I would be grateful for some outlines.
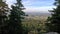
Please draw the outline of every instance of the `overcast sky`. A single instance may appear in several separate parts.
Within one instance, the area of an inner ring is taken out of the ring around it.
[[[55,0],[22,0],[22,3],[26,9],[23,11],[28,12],[49,12],[47,11],[51,9],[56,6],[53,5],[54,1]],[[9,6],[17,1],[15,0],[7,0],[7,2],[9,5]]]

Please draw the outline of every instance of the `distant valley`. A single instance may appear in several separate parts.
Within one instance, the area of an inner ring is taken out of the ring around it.
[[[52,13],[47,13],[35,12],[24,12],[28,15],[35,16],[50,16],[51,14]]]

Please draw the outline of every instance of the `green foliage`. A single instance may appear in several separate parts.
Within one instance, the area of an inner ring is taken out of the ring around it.
[[[24,31],[27,32],[27,34],[29,33],[30,34],[30,33],[37,33],[37,34],[40,34],[40,33],[45,33],[47,30],[46,26],[45,26],[46,17],[43,17],[43,20],[41,16],[34,16],[34,17],[33,16],[27,16],[27,17],[26,16],[22,23],[24,28]],[[29,33],[29,32],[31,32]],[[34,32],[33,32],[34,31]]]
[[[12,34],[10,33],[15,34],[23,34],[23,33],[22,20],[21,19],[25,17],[22,17],[26,14],[22,11],[23,7],[22,9],[23,5],[21,4],[21,0],[16,0],[17,2],[17,4],[16,2],[14,7],[12,4],[11,9],[12,7],[10,15],[9,23],[8,27],[9,25],[9,33]]]
[[[60,0],[55,0],[54,6],[55,4],[57,7],[58,8],[51,10],[53,11],[49,11],[52,13],[50,18],[48,18],[48,22],[50,23],[47,23],[48,28],[49,27],[50,31],[52,31],[60,33]],[[48,26],[48,25],[49,25],[50,26]]]
[[[7,23],[8,24],[7,20],[8,22],[8,17],[7,13],[9,10],[8,5],[6,3],[1,0],[0,1],[0,34],[7,34],[8,30],[6,29],[8,29],[7,25],[8,27]]]

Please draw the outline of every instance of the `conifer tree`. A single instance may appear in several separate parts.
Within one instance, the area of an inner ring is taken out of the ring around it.
[[[8,25],[7,20],[8,19],[7,16],[8,9],[9,9],[7,4],[4,2],[2,1],[4,0],[0,0],[0,34],[7,34],[7,23]]]
[[[23,34],[23,30],[22,23],[22,18],[25,18],[23,16],[26,14],[21,10],[23,10],[23,6],[21,2],[21,0],[16,0],[16,1],[15,5],[12,5],[11,8],[12,8],[11,11],[9,21],[9,33],[12,34],[10,33],[15,34]]]
[[[50,10],[51,14],[51,17],[48,18],[48,22],[50,23],[47,23],[47,27],[48,26],[50,31],[57,32],[60,34],[60,0],[55,0],[55,1],[54,5],[58,7],[54,8],[51,12]]]

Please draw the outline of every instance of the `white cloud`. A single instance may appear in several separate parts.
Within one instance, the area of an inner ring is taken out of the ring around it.
[[[23,11],[26,12],[48,12],[48,10],[52,10],[52,8],[57,8],[54,6],[44,6],[42,7],[25,7],[27,8]]]
[[[33,4],[31,1],[32,0],[28,0],[26,1],[22,1],[22,4],[25,6],[29,6]]]
[[[55,6],[40,6],[39,8],[38,6],[30,6],[34,4],[38,4],[39,3],[39,4],[43,4],[44,3],[44,1],[43,2],[37,1],[37,0],[27,0],[25,1],[23,0],[22,3],[26,9],[24,10],[24,12],[48,12],[48,10],[52,10],[53,7],[55,7]],[[11,5],[16,2],[16,0],[7,0],[7,4],[9,4],[9,8]],[[47,3],[50,4],[50,3]],[[39,2],[40,2],[40,3]],[[53,4],[53,3],[52,3]]]
[[[55,0],[22,0],[23,5],[26,6],[37,6],[35,5],[40,6],[44,6],[53,5],[54,1]]]
[[[51,1],[49,0],[44,1],[44,0],[25,0],[25,1],[24,0],[22,2],[25,8],[27,8],[24,10],[25,12],[48,12],[48,10],[52,10],[52,8],[54,8],[55,6],[52,6],[53,5],[53,2],[54,0],[51,0]],[[44,3],[45,3],[45,4]],[[43,4],[44,4],[44,5]]]
[[[9,7],[14,3],[17,1],[15,0],[6,0],[6,4],[7,3]]]

